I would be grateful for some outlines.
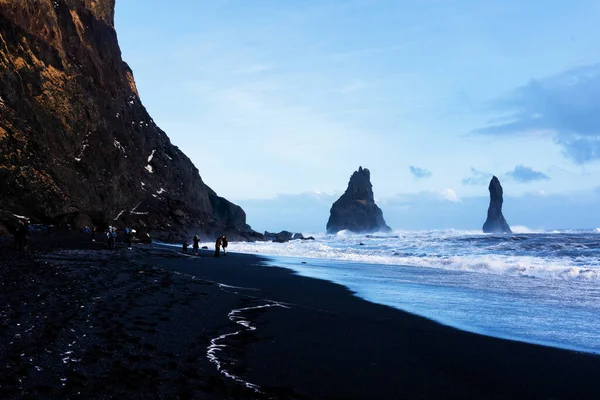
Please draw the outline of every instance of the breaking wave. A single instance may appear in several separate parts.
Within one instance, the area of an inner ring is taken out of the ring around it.
[[[467,231],[432,231],[412,232],[398,231],[388,234],[357,235],[346,231],[339,232],[335,235],[313,234],[315,241],[296,240],[285,243],[259,242],[233,244],[230,250],[269,256],[285,256],[361,263],[432,268],[478,273],[567,280],[571,279],[600,280],[600,236],[597,231],[555,231],[549,232],[535,231],[525,227],[515,227],[513,235],[492,235]]]

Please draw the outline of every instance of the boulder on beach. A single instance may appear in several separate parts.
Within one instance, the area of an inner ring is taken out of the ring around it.
[[[348,230],[355,233],[390,232],[391,228],[385,222],[382,211],[374,202],[374,196],[370,179],[370,171],[366,168],[359,167],[352,175],[345,193],[333,204],[330,211],[330,216],[326,228],[328,234],[334,234],[342,230]]]
[[[513,233],[512,232],[502,213],[503,197],[503,189],[497,177],[493,176],[489,184],[490,200],[488,211],[487,218],[483,226],[483,232],[486,233]]]

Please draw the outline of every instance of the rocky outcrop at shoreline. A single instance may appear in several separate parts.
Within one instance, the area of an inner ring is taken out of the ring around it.
[[[330,216],[326,228],[328,233],[333,234],[341,230],[349,230],[356,233],[390,232],[391,228],[385,222],[382,211],[374,202],[374,196],[370,179],[370,171],[366,168],[359,167],[352,175],[345,193],[333,204],[330,211]]]
[[[273,242],[277,242],[282,243],[287,242],[291,240],[314,240],[313,236],[306,237],[301,233],[293,233],[289,231],[283,230],[282,232],[276,233],[265,231],[264,238]]]

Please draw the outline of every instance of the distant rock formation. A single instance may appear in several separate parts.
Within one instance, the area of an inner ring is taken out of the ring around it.
[[[198,170],[181,150],[172,144],[166,134],[155,123],[142,104],[129,66],[122,60],[114,24],[115,0],[71,0],[67,1],[37,0],[0,1],[0,210],[30,217],[33,221],[74,224],[83,221],[102,227],[108,225],[133,225],[169,237],[185,231],[205,234],[210,237],[226,233],[232,239],[263,238],[247,226],[245,212],[238,206],[219,196],[201,180]]]
[[[265,231],[264,236],[266,240],[270,240],[274,242],[279,242],[281,243],[286,242],[292,240],[293,236],[293,233],[289,231],[283,230],[282,232],[276,233]]]
[[[503,195],[503,189],[497,177],[494,175],[489,184],[490,200],[490,204],[488,210],[487,218],[483,226],[483,232],[486,233],[513,233],[512,232],[502,213]]]
[[[305,237],[302,233],[295,233],[292,239],[295,240],[314,240],[316,239],[312,236]]]
[[[293,233],[289,231],[283,230],[282,232],[276,233],[265,231],[264,236],[265,240],[270,240],[273,242],[283,243],[292,240],[314,240],[314,236],[304,237],[302,233]]]
[[[331,206],[330,215],[326,228],[328,233],[333,234],[341,230],[349,230],[356,233],[390,232],[391,228],[385,222],[382,211],[375,203],[372,187],[370,180],[370,171],[366,168],[359,167],[352,175],[345,193]]]

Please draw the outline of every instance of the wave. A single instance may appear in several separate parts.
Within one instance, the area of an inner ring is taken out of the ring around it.
[[[466,257],[456,256],[436,258],[429,257],[413,258],[405,258],[404,261],[407,265],[431,268],[438,268],[448,270],[473,272],[536,278],[570,280],[576,279],[589,280],[600,280],[600,267],[583,267],[571,265],[571,260],[566,258],[550,260],[537,257],[509,257],[488,255],[490,256]]]
[[[231,250],[244,253],[250,253],[268,256],[304,258],[370,264],[380,264],[426,268],[433,268],[466,272],[566,280],[567,279],[600,280],[600,262],[588,257],[575,257],[569,256],[557,257],[477,253],[462,250],[464,254],[452,254],[456,249],[449,249],[445,255],[442,249],[427,250],[422,242],[416,241],[403,245],[403,249],[393,249],[393,246],[382,247],[372,243],[382,239],[375,238],[361,242],[349,242],[335,243],[338,247],[322,241],[306,242],[293,241],[286,243],[259,242],[251,243],[233,243]],[[556,247],[556,251],[564,251],[565,244],[548,244],[548,248]],[[585,245],[580,244],[571,246],[580,252],[585,250]],[[507,245],[525,246],[520,242],[506,241]],[[494,245],[487,248],[493,249]]]
[[[544,231],[531,229],[526,226],[518,225],[511,227],[512,232],[516,234],[524,234],[541,233],[545,233]]]

